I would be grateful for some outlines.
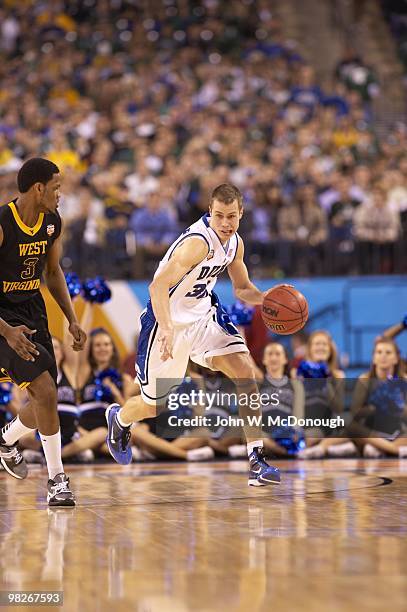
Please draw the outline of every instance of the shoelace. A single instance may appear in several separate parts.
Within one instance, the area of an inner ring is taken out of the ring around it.
[[[256,463],[261,466],[264,467],[268,468],[269,466],[266,461],[263,448],[259,448],[261,449],[257,450],[257,456],[253,463],[254,464]]]
[[[23,459],[23,457],[19,451],[17,447],[13,447],[10,451],[1,453],[1,456],[6,459],[10,459],[14,457],[15,459],[15,464],[18,465]]]
[[[123,431],[122,438],[122,449],[124,450],[128,444],[129,441],[131,436],[130,429],[126,429],[128,430]]]
[[[69,481],[63,481],[63,482],[52,485],[53,494],[56,495],[60,493],[71,493],[70,489],[69,488]]]

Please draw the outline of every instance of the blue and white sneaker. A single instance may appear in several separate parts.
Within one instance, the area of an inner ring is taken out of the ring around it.
[[[264,457],[264,451],[262,447],[258,447],[253,450],[249,457],[250,468],[248,484],[250,486],[265,486],[271,484],[280,484],[281,478],[279,469],[268,465]]]
[[[124,427],[117,421],[117,414],[121,407],[119,404],[110,404],[105,412],[108,428],[108,434],[106,438],[107,445],[110,453],[116,462],[122,465],[126,465],[132,462],[132,454],[129,442],[131,437],[130,426]]]

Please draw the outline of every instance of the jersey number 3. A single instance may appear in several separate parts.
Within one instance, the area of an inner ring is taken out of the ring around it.
[[[206,284],[195,284],[192,289],[193,290],[189,292],[184,296],[186,297],[190,297],[200,299],[208,296],[208,292],[206,288]]]
[[[39,258],[31,257],[33,258],[29,258],[25,259],[23,263],[26,267],[26,269],[21,272],[21,278],[26,279],[32,279],[35,275],[35,267],[39,260]]]

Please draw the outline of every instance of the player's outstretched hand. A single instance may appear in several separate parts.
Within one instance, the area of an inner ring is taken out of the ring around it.
[[[4,334],[4,336],[9,346],[22,358],[27,361],[35,361],[35,357],[39,355],[39,351],[37,350],[36,345],[25,336],[34,334],[38,330],[32,330],[24,325],[14,327],[10,326]]]
[[[173,345],[174,333],[173,329],[163,330],[161,329],[158,337],[158,341],[160,345],[161,360],[164,361],[168,360],[169,358],[173,358],[172,349],[173,351]]]
[[[72,347],[74,351],[79,351],[83,350],[87,339],[87,335],[81,328],[77,322],[72,322],[69,326],[69,331],[73,338],[74,339]]]

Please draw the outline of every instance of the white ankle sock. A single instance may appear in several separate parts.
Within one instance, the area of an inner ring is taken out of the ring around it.
[[[58,428],[58,432],[52,435],[46,436],[40,433],[40,437],[42,444],[47,465],[49,478],[53,480],[56,475],[64,472],[61,455],[61,438],[60,431]]]
[[[9,423],[4,426],[1,431],[1,434],[4,440],[7,445],[11,445],[15,443],[21,436],[36,430],[27,427],[22,423],[19,416],[17,416]]]
[[[263,446],[263,441],[261,440],[257,440],[246,444],[248,445],[247,446],[247,452],[249,457],[255,448],[262,448]]]
[[[123,427],[128,427],[132,425],[132,423],[126,423],[120,416],[122,409],[121,409],[117,412],[116,416],[119,424]]]

